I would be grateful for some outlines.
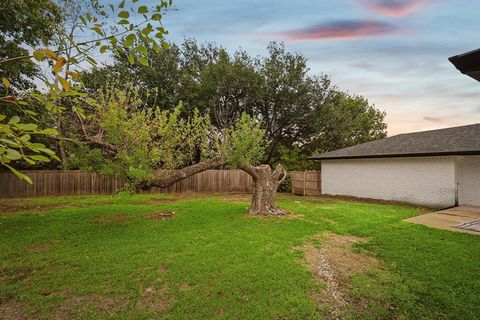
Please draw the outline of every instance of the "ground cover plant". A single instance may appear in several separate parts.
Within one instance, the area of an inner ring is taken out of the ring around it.
[[[281,217],[257,217],[246,214],[251,195],[143,195],[122,195],[112,196],[43,198],[24,200],[2,200],[0,218],[0,318],[7,319],[305,319],[342,318],[369,319],[402,318],[413,319],[424,318],[475,319],[480,313],[478,294],[480,279],[471,276],[480,272],[480,237],[472,235],[433,229],[401,221],[422,213],[421,209],[409,206],[362,203],[322,197],[297,197],[282,194],[278,200],[280,207],[291,213]]]

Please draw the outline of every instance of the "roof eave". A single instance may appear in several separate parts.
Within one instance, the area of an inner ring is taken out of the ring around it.
[[[466,151],[442,152],[420,153],[414,153],[392,154],[370,155],[346,156],[326,156],[324,157],[320,156],[316,156],[307,158],[307,160],[322,160],[320,161],[329,160],[339,160],[343,159],[347,160],[354,159],[363,159],[386,158],[393,158],[416,157],[420,157],[443,156],[450,156],[473,155],[480,155],[480,150],[470,150]]]

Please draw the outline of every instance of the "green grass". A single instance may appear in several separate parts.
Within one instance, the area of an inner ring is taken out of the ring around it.
[[[65,319],[321,319],[325,314],[312,298],[312,292],[322,290],[325,286],[302,264],[303,252],[295,249],[315,235],[326,232],[363,237],[369,242],[360,244],[355,250],[372,255],[380,261],[383,270],[352,275],[345,287],[346,292],[353,301],[361,302],[363,307],[345,311],[345,317],[364,319],[386,318],[475,319],[480,316],[480,236],[433,229],[401,221],[422,212],[411,206],[373,204],[344,201],[326,198],[279,196],[279,205],[294,214],[289,218],[255,218],[244,215],[249,203],[240,198],[217,195],[188,198],[172,195],[138,195],[131,197],[71,197],[35,199],[0,202],[4,212],[0,214],[0,315],[20,313],[19,318]],[[175,217],[163,220],[149,220],[149,214],[159,211],[175,211]]]

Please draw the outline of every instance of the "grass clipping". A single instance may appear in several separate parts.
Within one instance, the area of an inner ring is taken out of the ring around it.
[[[337,319],[346,317],[348,312],[355,308],[358,313],[363,307],[349,297],[348,292],[350,288],[350,280],[351,276],[369,271],[381,270],[378,260],[366,254],[355,252],[353,250],[356,243],[367,242],[362,238],[351,236],[345,236],[329,233],[313,240],[320,240],[321,246],[316,245],[313,241],[301,247],[304,252],[305,260],[305,264],[320,281],[325,284],[326,288],[312,293],[314,300],[318,303],[320,311],[330,319]]]

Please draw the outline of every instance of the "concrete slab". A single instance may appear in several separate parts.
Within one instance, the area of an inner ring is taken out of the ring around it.
[[[480,207],[460,206],[451,208],[414,217],[404,220],[405,221],[425,225],[429,227],[437,228],[451,231],[468,233],[473,234],[480,235],[480,232],[468,230],[457,228],[455,226],[465,223],[480,219]]]

